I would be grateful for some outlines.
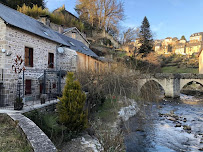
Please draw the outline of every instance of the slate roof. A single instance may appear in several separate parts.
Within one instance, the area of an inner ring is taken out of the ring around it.
[[[59,37],[57,33],[50,28],[46,26],[42,23],[28,16],[17,11],[6,6],[2,4],[0,4],[0,18],[2,19],[8,24],[19,28],[37,35],[39,36],[53,41],[64,45],[67,45],[67,43],[63,41],[60,36]]]
[[[79,41],[66,36],[61,34],[57,32],[56,33],[71,47],[69,48],[83,54],[96,58],[98,58],[98,56],[90,49],[84,44],[83,43]],[[71,42],[74,44],[73,46],[71,43]]]
[[[70,27],[72,28],[68,28],[64,29],[64,33],[74,30],[76,27]]]
[[[198,35],[203,35],[203,32],[198,32],[200,33],[195,33],[190,36],[191,37],[200,36]]]

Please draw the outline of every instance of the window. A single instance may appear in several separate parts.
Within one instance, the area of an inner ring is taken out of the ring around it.
[[[32,67],[33,67],[33,48],[25,47],[25,66]]]
[[[56,88],[56,83],[53,83],[53,86],[51,87]]]
[[[43,33],[48,36],[50,35],[48,33],[44,31]]]
[[[54,68],[54,54],[53,53],[49,53],[48,58],[48,67],[50,68]]]
[[[69,41],[69,42],[72,46],[76,46],[75,45],[73,42]]]
[[[72,32],[72,38],[75,39],[76,39],[76,33],[74,32]]]
[[[89,50],[87,48],[83,46],[83,48],[87,51]]]
[[[43,83],[40,83],[40,94],[44,93],[43,92]]]
[[[31,80],[26,79],[28,80],[25,81],[25,95],[30,94],[31,94]]]

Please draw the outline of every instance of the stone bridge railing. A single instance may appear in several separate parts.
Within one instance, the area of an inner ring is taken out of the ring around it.
[[[164,73],[157,73],[155,74],[143,74],[135,75],[135,79],[138,80],[138,90],[140,93],[142,86],[144,86],[147,82],[152,81],[154,81],[158,83],[163,89],[165,92],[165,96],[168,97],[172,98],[176,98],[180,97],[180,90],[186,85],[191,82],[195,82],[194,81],[202,85],[203,85],[203,74],[192,74],[188,73],[184,74],[180,74]]]
[[[139,79],[148,79],[152,78],[161,79],[177,79],[175,78],[180,79],[203,79],[203,74],[199,74],[185,73],[180,74],[164,73],[158,73],[154,74],[140,74],[138,75],[137,73],[136,77]]]

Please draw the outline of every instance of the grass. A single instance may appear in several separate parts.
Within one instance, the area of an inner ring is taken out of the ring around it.
[[[29,144],[28,144],[26,140],[19,131],[14,124],[13,122],[13,124],[8,116],[0,114],[0,151],[3,152],[32,152],[33,150]]]
[[[121,108],[122,107],[126,105],[128,103],[124,104],[123,102],[119,101],[116,99],[111,100],[111,98],[104,102],[104,103],[94,115],[94,120],[95,121],[91,122],[91,126],[96,130],[96,136],[102,145],[104,149],[105,152],[118,152],[116,151],[124,152],[125,150],[124,141],[123,136],[124,136],[120,129],[117,128],[117,126],[115,126],[115,122],[119,121],[118,120],[118,113]]]
[[[163,71],[161,72],[166,73],[194,73],[198,74],[199,73],[198,68],[187,68],[181,67],[183,68],[179,68],[176,66],[167,66],[160,69]]]
[[[105,102],[104,103],[101,107],[100,106],[97,113],[95,113],[95,117],[98,118],[100,118],[102,122],[106,123],[110,123],[116,121],[118,114],[118,112],[122,106],[121,102],[120,104],[116,99],[113,100],[109,99]]]

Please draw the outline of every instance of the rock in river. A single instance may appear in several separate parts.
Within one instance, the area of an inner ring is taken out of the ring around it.
[[[176,121],[177,120],[173,117],[169,117],[171,116],[167,117],[168,120],[172,121]]]
[[[191,127],[186,125],[184,125],[183,128],[185,130],[191,130]]]
[[[175,127],[181,127],[181,123],[177,123]]]

